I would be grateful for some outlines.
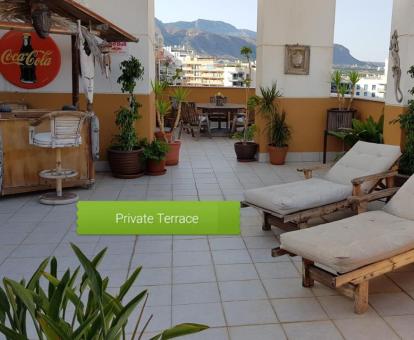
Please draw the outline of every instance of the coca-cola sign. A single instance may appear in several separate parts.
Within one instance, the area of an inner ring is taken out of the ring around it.
[[[10,31],[3,36],[0,40],[0,72],[6,80],[18,87],[26,89],[35,89],[43,87],[53,81],[59,72],[61,64],[61,56],[58,47],[51,37],[42,39],[35,33],[26,33]]]

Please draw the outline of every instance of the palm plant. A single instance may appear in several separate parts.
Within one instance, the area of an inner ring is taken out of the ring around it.
[[[170,108],[168,104],[163,100],[164,93],[168,86],[168,83],[163,81],[154,81],[156,82],[151,82],[152,89],[154,93],[156,101],[156,118],[161,132],[164,136],[165,139],[165,133],[164,118],[166,114]],[[161,110],[162,112],[159,111]]]
[[[125,340],[127,325],[132,318],[133,313],[139,306],[138,317],[133,320],[133,333],[130,339],[141,339],[152,319],[152,315],[144,321],[143,314],[148,298],[148,292],[144,290],[132,298],[128,303],[124,304],[123,301],[136,281],[141,271],[141,267],[136,269],[122,285],[115,294],[109,293],[109,278],[101,276],[97,269],[104,257],[106,249],[102,250],[91,260],[86,257],[79,248],[72,244],[73,249],[80,264],[72,273],[70,269],[65,271],[62,277],[58,278],[58,262],[55,258],[44,260],[27,283],[23,280],[19,282],[7,278],[3,279],[4,289],[0,287],[0,332],[9,340],[29,340],[27,325],[29,317],[34,326],[37,338],[43,340]],[[181,324],[156,335],[152,340],[165,340],[199,332],[209,327],[195,324]],[[45,270],[50,262],[50,271]]]
[[[279,90],[277,90],[277,85],[273,83],[272,87],[267,88],[265,87],[260,87],[261,96],[255,95],[249,98],[248,107],[255,107],[268,122],[268,127],[267,127],[269,135],[270,143],[275,146],[285,146],[290,137],[290,129],[286,123],[286,115],[284,112],[280,115],[277,100],[282,96]]]
[[[273,123],[271,124],[270,135],[271,145],[281,148],[288,146],[288,143],[291,137],[291,130],[286,121],[286,112],[282,112],[281,114],[276,114],[273,119]]]
[[[249,132],[251,135],[251,129],[250,132],[248,128],[249,120],[249,112],[250,112],[248,103],[249,95],[249,90],[251,83],[252,76],[251,75],[252,71],[251,62],[253,51],[249,46],[243,46],[240,51],[240,54],[245,57],[248,63],[249,71],[249,72],[244,81],[246,90],[245,91],[246,107],[246,111],[244,119],[244,130],[242,143],[247,143],[249,138],[248,139]]]
[[[166,101],[162,99],[158,98],[157,98],[155,103],[156,109],[157,119],[159,124],[160,130],[163,134],[165,139],[165,117],[169,112],[171,108],[170,104]]]
[[[188,97],[189,93],[189,91],[188,90],[183,88],[184,87],[177,87],[174,91],[173,96],[172,96],[175,101],[177,104],[177,114],[173,127],[174,132],[177,128],[179,124],[181,117],[182,107],[182,103],[186,101]]]
[[[337,70],[333,73],[332,77],[332,81],[335,85],[336,87],[338,104],[338,108],[341,109],[342,103],[341,95],[340,93],[340,89],[342,82],[342,73],[338,70]]]
[[[361,78],[359,73],[356,71],[350,71],[348,75],[350,83],[351,83],[351,87],[350,92],[351,90],[351,96],[348,105],[347,110],[349,110],[352,108],[352,104],[354,100],[355,96],[355,91],[357,83],[359,82]]]

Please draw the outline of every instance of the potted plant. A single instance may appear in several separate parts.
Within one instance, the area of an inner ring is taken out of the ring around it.
[[[269,134],[269,143],[268,150],[270,163],[274,165],[284,165],[288,149],[288,145],[291,135],[291,130],[286,121],[286,113],[284,112],[280,113],[276,100],[281,97],[281,93],[277,89],[276,84],[273,84],[271,88],[260,87],[261,96],[254,95],[249,99],[250,105],[257,107],[259,112],[267,121],[267,130]]]
[[[340,139],[344,141],[346,147],[350,148],[355,145],[359,141],[363,141],[372,143],[383,144],[384,142],[383,128],[384,126],[384,115],[381,115],[377,123],[370,115],[367,120],[363,121],[357,119],[353,119],[352,124],[352,128],[348,129],[342,129],[341,131],[331,132],[331,135],[335,136]]]
[[[115,141],[108,150],[108,159],[111,170],[114,176],[120,178],[137,178],[143,175],[145,170],[145,164],[142,157],[143,153],[135,128],[135,122],[140,118],[139,113],[140,104],[137,101],[134,95],[134,91],[138,80],[143,80],[144,69],[139,60],[132,56],[129,59],[124,61],[120,64],[121,74],[117,81],[121,86],[122,93],[128,93],[128,106],[120,108],[117,113],[116,120],[116,124],[119,129],[119,134],[114,137]]]
[[[147,162],[147,174],[151,176],[157,176],[164,175],[167,170],[165,169],[166,163],[166,156],[168,152],[169,148],[168,144],[164,141],[156,140],[148,144],[144,148],[143,155]]]
[[[251,125],[246,128],[242,131],[236,132],[233,136],[233,138],[239,140],[234,145],[235,150],[238,162],[253,162],[257,160],[256,157],[258,149],[258,143],[253,142],[256,129],[256,125]]]
[[[159,140],[164,140],[168,142],[172,141],[172,132],[170,131],[167,132],[165,129],[165,115],[169,112],[170,108],[169,103],[167,108],[167,102],[164,100],[165,92],[168,87],[168,83],[164,81],[157,81],[151,82],[152,88],[155,95],[156,105],[156,117],[158,125],[159,131],[155,132],[155,137]],[[160,113],[159,109],[165,109],[168,108],[168,110],[164,110]],[[157,103],[162,103],[160,102],[164,103],[158,106]]]
[[[404,137],[403,154],[400,160],[399,169],[399,174],[396,179],[396,186],[402,186],[408,179],[408,178],[414,174],[414,100],[410,100],[407,112],[399,116],[393,123],[399,123],[404,133]],[[408,72],[413,79],[414,77],[414,66],[412,66]],[[412,95],[414,95],[414,87],[408,92]]]
[[[337,93],[338,107],[336,108],[329,109],[328,112],[334,112],[347,113],[351,114],[354,119],[356,111],[352,106],[355,96],[355,91],[357,83],[360,81],[360,74],[356,71],[351,71],[345,76],[348,80],[348,84],[344,83],[343,75],[342,75],[341,71],[337,70],[332,74],[332,82],[334,83]],[[345,97],[348,92],[350,93],[350,98],[348,99],[348,103],[346,103],[346,97]]]
[[[236,142],[234,146],[238,161],[243,162],[249,162],[256,161],[256,156],[258,149],[258,144],[253,141],[256,130],[256,126],[249,126],[250,117],[249,116],[251,111],[255,109],[256,104],[255,100],[249,100],[249,90],[251,83],[251,57],[253,52],[251,48],[247,46],[243,46],[240,51],[241,55],[245,56],[248,62],[249,68],[249,72],[246,76],[244,82],[245,88],[246,106],[246,110],[244,118],[244,126],[242,132],[236,132],[232,137],[239,140],[239,142]]]
[[[172,138],[169,142],[169,151],[166,158],[166,166],[172,166],[177,165],[179,162],[180,151],[181,145],[181,141],[177,140],[176,137],[181,118],[182,105],[187,99],[189,92],[188,90],[181,87],[177,87],[174,91],[172,97],[175,102],[177,106],[177,115],[174,122],[171,133]]]

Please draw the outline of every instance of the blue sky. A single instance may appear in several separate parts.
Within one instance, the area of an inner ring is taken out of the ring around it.
[[[337,0],[335,36],[335,42],[342,44],[349,48],[354,56],[360,60],[379,61],[384,61],[388,54],[392,9],[392,0]],[[246,28],[256,31],[257,11],[257,0],[155,0],[156,16],[164,22],[183,21],[192,21],[200,18],[204,19],[225,21],[239,28]]]

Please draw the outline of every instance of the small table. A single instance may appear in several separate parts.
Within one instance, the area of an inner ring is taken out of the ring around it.
[[[200,109],[203,113],[208,115],[209,118],[214,117],[214,115],[221,114],[227,117],[227,125],[226,129],[221,128],[221,124],[219,121],[219,125],[218,129],[213,129],[212,132],[217,132],[226,136],[230,133],[230,124],[235,114],[241,114],[242,111],[245,110],[245,105],[241,104],[237,104],[227,103],[220,106],[216,105],[216,103],[196,103],[197,109]]]

